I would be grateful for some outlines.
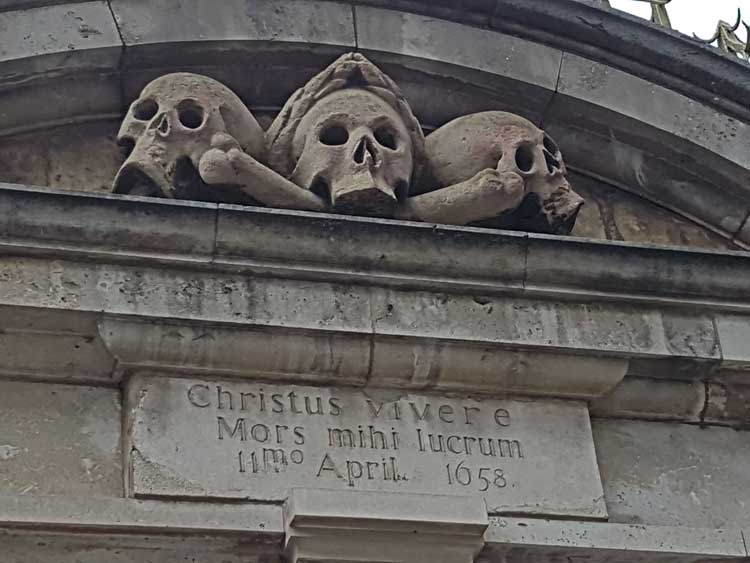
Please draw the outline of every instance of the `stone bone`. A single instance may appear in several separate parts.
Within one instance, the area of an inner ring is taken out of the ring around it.
[[[251,113],[234,93],[220,82],[204,76],[188,73],[174,73],[157,78],[144,88],[139,98],[132,103],[118,134],[118,143],[132,151],[120,169],[114,181],[114,192],[167,197],[186,197],[196,199],[211,199],[211,189],[204,185],[197,173],[201,157],[210,149],[213,136],[222,133],[230,135],[245,153],[261,157],[265,148],[263,131]]]
[[[583,199],[573,191],[565,176],[566,168],[558,146],[549,135],[521,116],[499,111],[488,111],[458,118],[443,126],[427,137],[426,146],[429,169],[433,180],[440,186],[464,186],[463,190],[476,191],[476,186],[482,186],[481,178],[494,178],[497,184],[494,189],[480,189],[468,212],[445,222],[462,223],[489,220],[490,225],[561,234],[568,234],[572,229],[578,212],[583,204]],[[423,200],[440,196],[442,189],[420,196]],[[428,214],[431,210],[430,202],[422,205]],[[519,180],[523,187],[520,201],[518,191]],[[503,195],[507,204],[503,209]]]

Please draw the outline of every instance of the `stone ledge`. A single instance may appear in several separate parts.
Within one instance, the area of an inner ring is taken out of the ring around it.
[[[0,12],[0,31],[3,35],[3,43],[0,52],[0,83],[6,84],[39,76],[61,73],[82,72],[89,70],[112,71],[117,70],[122,50],[122,42],[106,1],[96,1],[38,7],[18,11]]]
[[[137,533],[160,534],[210,535],[215,534],[253,536],[263,535],[280,542],[284,532],[282,506],[193,503],[180,503],[92,497],[36,496],[0,496],[0,528],[60,531],[129,534]]]
[[[750,256],[745,252],[722,252],[563,237],[474,228],[324,214],[113,195],[96,195],[4,184],[0,183],[0,243],[6,253],[30,256],[53,256],[75,260],[84,258],[117,263],[169,264],[219,272],[240,272],[296,278],[432,290],[553,297],[586,296],[597,301],[683,305],[698,309],[741,313],[750,310]]]
[[[16,496],[0,498],[0,529],[16,532],[55,533],[62,537],[77,537],[88,533],[87,545],[106,546],[119,543],[112,536],[141,534],[201,538],[224,536],[249,539],[281,546],[285,533],[282,509],[280,505],[213,505],[201,503],[170,503],[124,499],[101,499],[86,497],[49,497]],[[672,527],[540,520],[501,517],[489,519],[489,526],[484,534],[485,547],[479,557],[480,562],[495,561],[503,555],[511,562],[548,557],[584,557],[594,563],[625,560],[635,562],[659,560],[668,563],[690,563],[702,561],[740,561],[747,557],[741,530],[719,529],[696,529]],[[127,550],[128,546],[120,545],[120,549]]]
[[[702,529],[599,523],[570,522],[508,518],[491,518],[489,527],[485,535],[486,545],[485,551],[480,555],[479,561],[495,561],[502,557],[523,560],[523,556],[547,557],[553,560],[575,561],[579,558],[592,563],[604,563],[614,561],[627,561],[631,563],[655,561],[666,563],[697,563],[707,561],[744,561],[747,556],[742,531],[727,529]]]

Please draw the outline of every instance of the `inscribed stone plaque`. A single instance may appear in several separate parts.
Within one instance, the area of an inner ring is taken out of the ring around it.
[[[514,513],[606,518],[606,511],[586,404],[581,402],[546,400],[481,400],[392,391],[310,387],[229,381],[164,378],[135,378],[131,383],[129,405],[131,491],[135,496],[284,501],[290,488],[304,487],[431,494],[479,495],[485,498],[490,514]]]

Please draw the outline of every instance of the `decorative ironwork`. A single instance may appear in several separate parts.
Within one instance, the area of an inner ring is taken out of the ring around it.
[[[632,1],[647,2],[651,5],[651,21],[656,24],[669,29],[672,29],[671,22],[668,14],[666,5],[672,1],[670,0],[634,0]],[[609,0],[599,0],[600,3],[606,6],[611,7]]]
[[[703,43],[708,44],[712,44],[716,42],[718,48],[723,51],[740,57],[746,60],[750,60],[750,26],[742,20],[741,11],[738,7],[736,21],[734,25],[722,20],[718,22],[714,35],[709,39],[703,39],[694,34],[694,38]],[[743,42],[736,33],[741,23],[745,28],[748,36],[747,42]]]
[[[693,33],[693,37],[701,43],[715,45],[722,51],[739,57],[750,62],[750,26],[742,18],[741,11],[738,7],[736,21],[733,25],[725,21],[720,20],[712,37],[704,40]],[[666,28],[673,29],[668,13],[667,6],[672,0],[631,0],[641,2],[648,2],[651,7],[651,22]],[[746,41],[741,40],[737,34],[740,24],[744,26],[747,33]],[[601,5],[611,7],[610,0],[597,0]]]

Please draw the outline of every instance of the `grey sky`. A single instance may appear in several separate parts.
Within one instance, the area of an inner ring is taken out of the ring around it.
[[[719,19],[732,23],[736,21],[737,7],[744,3],[748,0],[673,0],[668,6],[668,12],[674,28],[688,35],[695,33],[703,38],[712,37]],[[648,3],[631,0],[610,0],[611,6],[645,18],[650,18],[650,7]],[[747,5],[743,16],[750,24],[750,5]],[[739,37],[744,40],[746,36],[744,26],[740,25],[738,32]]]

